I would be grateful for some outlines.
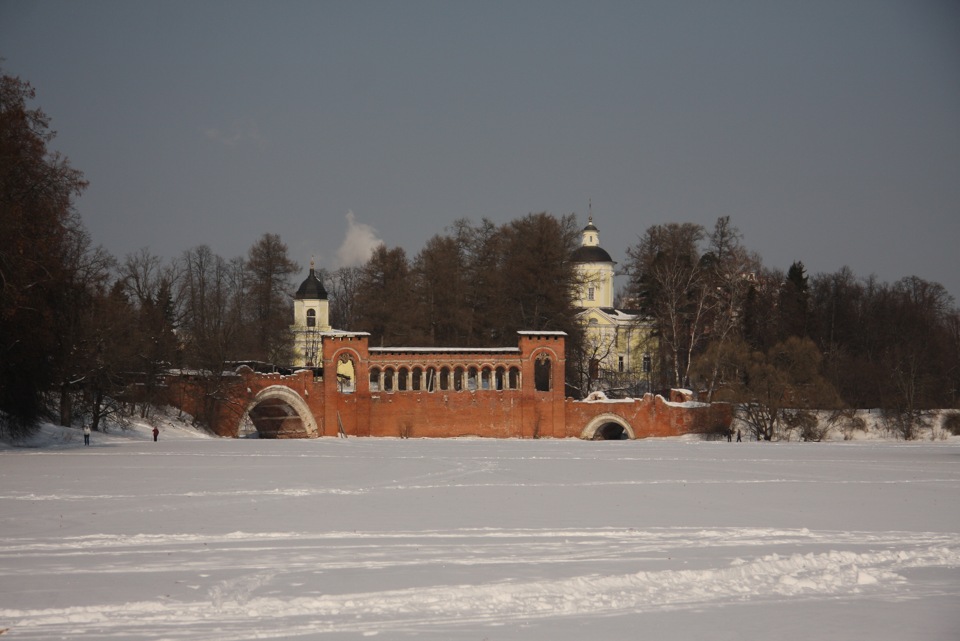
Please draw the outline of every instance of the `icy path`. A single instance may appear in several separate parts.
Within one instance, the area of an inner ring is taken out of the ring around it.
[[[960,625],[960,449],[954,445],[731,445],[672,442],[584,443],[577,441],[376,441],[355,439],[286,443],[220,441],[114,444],[110,447],[39,452],[0,452],[0,627],[13,639],[170,639],[355,638],[516,639],[635,638],[638,630],[656,631],[663,638],[747,638],[776,626],[778,639],[957,639]]]

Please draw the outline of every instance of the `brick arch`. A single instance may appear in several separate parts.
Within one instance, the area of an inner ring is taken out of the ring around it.
[[[333,371],[333,375],[332,379],[337,390],[349,393],[355,393],[361,391],[361,383],[369,389],[368,371],[362,370],[361,366],[363,359],[360,353],[353,347],[344,346],[336,350],[331,356],[330,362]],[[345,356],[352,362],[354,379],[352,382],[352,388],[345,388],[341,390],[338,379],[338,369],[341,359]]]
[[[581,432],[580,438],[587,440],[593,440],[598,436],[598,432],[606,425],[615,424],[621,427],[626,434],[628,439],[632,440],[636,438],[635,432],[629,422],[619,415],[612,413],[605,413],[597,416],[590,420]]]
[[[556,384],[558,372],[557,367],[559,363],[559,359],[555,351],[546,346],[535,350],[531,354],[530,360],[533,364],[533,379],[532,383],[536,391],[541,392],[548,392],[552,390]],[[558,375],[563,376],[562,370]]]
[[[243,415],[249,415],[258,432],[262,434],[261,427],[256,421],[275,420],[280,426],[273,437],[279,438],[290,437],[303,437],[316,438],[319,434],[316,422],[310,409],[301,396],[290,388],[282,385],[271,385],[261,390],[247,406]],[[289,431],[285,432],[282,423],[295,418],[299,419],[302,426],[302,431]],[[257,416],[259,408],[262,412],[262,416]]]
[[[532,351],[530,356],[531,360],[535,360],[543,353],[548,353],[552,361],[556,362],[560,360],[560,357],[556,351],[552,347],[546,346],[542,346]]]

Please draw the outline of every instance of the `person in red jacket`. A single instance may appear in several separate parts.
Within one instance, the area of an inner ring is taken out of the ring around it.
[[[154,443],[158,440],[158,436],[159,432],[158,428],[155,426],[152,431]]]

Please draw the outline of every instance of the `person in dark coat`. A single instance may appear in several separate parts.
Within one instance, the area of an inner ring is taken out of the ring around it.
[[[154,442],[157,442],[158,438],[159,432],[158,428],[155,426],[152,431],[153,437]]]
[[[738,443],[742,441],[741,436],[741,432],[738,428],[737,433],[737,438],[736,440]]]

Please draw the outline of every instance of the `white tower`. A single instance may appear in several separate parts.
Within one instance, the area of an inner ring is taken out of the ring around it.
[[[295,366],[319,367],[321,333],[332,330],[329,324],[329,303],[327,293],[322,283],[315,273],[313,260],[311,259],[309,274],[300,286],[295,295],[294,306],[294,323],[291,329],[294,335],[295,347]]]

